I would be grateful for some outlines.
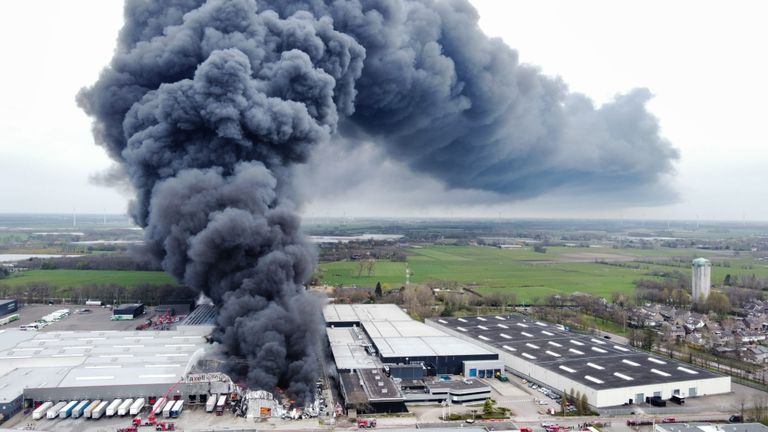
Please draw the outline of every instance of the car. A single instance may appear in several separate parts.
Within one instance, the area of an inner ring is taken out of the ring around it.
[[[471,418],[469,418],[465,420],[466,423],[471,424],[475,422],[475,420]]]
[[[611,336],[608,335],[604,335],[603,338],[607,339],[611,339]]]

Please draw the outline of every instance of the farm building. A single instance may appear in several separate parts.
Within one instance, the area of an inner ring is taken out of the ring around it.
[[[562,330],[552,325],[517,316],[497,316],[430,319],[426,321],[427,325],[469,342],[479,345],[498,354],[506,369],[516,375],[559,392],[568,392],[572,389],[586,395],[590,404],[598,408],[645,402],[647,398],[655,396],[668,399],[675,395],[681,397],[692,397],[728,393],[731,389],[730,378],[683,363],[649,354],[608,340]]]

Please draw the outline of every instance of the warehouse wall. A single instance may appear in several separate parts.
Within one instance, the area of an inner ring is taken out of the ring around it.
[[[122,386],[105,386],[71,387],[41,388],[29,389],[24,389],[24,398],[39,401],[79,400],[88,399],[92,400],[99,399],[133,398],[155,396],[163,396],[172,384],[165,383],[163,384],[149,384]],[[179,394],[186,396],[186,389],[184,385],[178,385]]]
[[[392,357],[381,355],[382,362],[388,364],[410,364],[419,362],[423,362],[427,366],[431,366],[435,368],[437,374],[461,374],[463,371],[463,362],[473,360],[496,360],[497,354],[488,354],[486,355],[467,355],[445,356],[402,357]]]
[[[679,390],[681,395],[691,397],[690,391],[691,387],[696,389],[696,396],[702,396],[727,393],[731,391],[731,382],[730,377],[726,376],[712,378],[672,382],[622,388],[601,390],[598,394],[598,398],[597,402],[599,407],[619,405],[627,401],[631,397],[636,403],[638,394],[642,393],[644,397],[654,396],[658,392],[663,399],[670,399],[675,390]]]

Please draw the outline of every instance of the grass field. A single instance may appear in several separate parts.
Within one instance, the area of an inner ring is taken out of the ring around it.
[[[732,267],[712,266],[712,284],[721,283],[726,274],[768,277],[768,266],[749,257],[731,257],[726,254],[692,249],[666,249],[662,248],[650,250],[628,249],[574,248],[559,247],[547,248],[547,254],[536,253],[529,248],[514,249],[468,246],[431,246],[410,249],[407,261],[411,272],[411,283],[421,283],[433,280],[448,280],[477,285],[480,293],[514,293],[519,301],[527,302],[554,294],[589,293],[609,298],[613,292],[632,293],[637,279],[651,278],[654,271],[671,271],[690,272],[690,267],[686,264],[680,266],[637,263],[628,263],[632,265],[641,265],[638,269],[600,264],[595,259],[605,259],[611,261],[630,261],[634,259],[681,257],[686,260],[696,256],[706,256],[716,262],[729,261]],[[405,284],[405,263],[377,262],[374,275],[368,276],[365,272],[358,278],[356,263],[351,262],[322,263],[320,277],[322,283],[352,285],[372,287],[380,280],[385,288],[396,288]]]
[[[0,285],[15,286],[37,283],[45,283],[57,288],[72,288],[87,285],[106,285],[113,284],[123,286],[134,286],[142,284],[175,284],[174,280],[164,272],[134,271],[81,270],[33,270],[19,273],[5,279],[0,280]]]
[[[576,292],[586,292],[609,297],[614,292],[630,293],[634,288],[634,281],[643,277],[647,270],[639,270],[608,266],[592,262],[539,264],[532,261],[556,258],[524,249],[520,250],[506,250],[482,247],[441,247],[437,246],[417,250],[415,255],[409,257],[408,262],[412,272],[412,282],[418,283],[435,279],[446,280],[453,280],[477,285],[480,293],[515,293],[519,301],[530,301],[536,298],[542,299],[552,294],[568,294]]]
[[[398,262],[378,261],[370,277],[365,270],[358,277],[358,267],[356,262],[340,262],[326,263],[321,265],[321,271],[319,275],[323,283],[334,285],[340,284],[347,285],[356,285],[364,287],[374,287],[377,282],[381,282],[383,289],[400,288],[405,282],[405,270],[406,266],[404,262]]]

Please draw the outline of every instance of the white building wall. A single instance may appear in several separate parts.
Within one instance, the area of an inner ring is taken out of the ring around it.
[[[645,385],[602,390],[598,392],[597,401],[597,407],[603,407],[620,405],[631,399],[636,402],[636,395],[642,393],[644,397],[654,396],[658,391],[663,400],[670,399],[677,389],[680,395],[686,397],[691,397],[690,388],[696,388],[696,396],[705,396],[709,395],[727,393],[731,391],[731,382],[730,377],[726,376],[712,378]]]

